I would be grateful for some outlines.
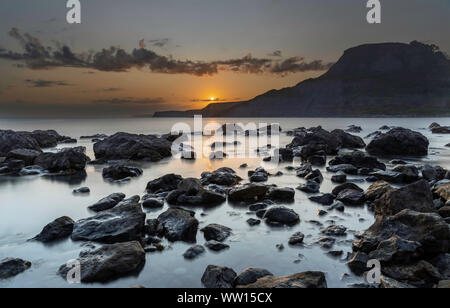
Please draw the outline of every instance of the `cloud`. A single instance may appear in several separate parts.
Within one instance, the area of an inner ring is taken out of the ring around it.
[[[128,97],[126,98],[114,98],[102,99],[94,100],[93,103],[98,104],[119,105],[156,105],[165,103],[165,99],[160,97],[156,98],[132,98]]]
[[[63,81],[57,81],[43,80],[41,79],[35,80],[28,79],[24,81],[29,84],[30,84],[31,87],[38,88],[48,87],[63,86],[69,86],[71,85]]]
[[[68,67],[110,72],[125,72],[134,68],[142,69],[146,68],[155,73],[172,74],[187,74],[197,76],[213,76],[222,71],[251,74],[275,74],[283,76],[288,74],[309,71],[322,71],[327,69],[333,64],[324,63],[320,60],[314,60],[310,62],[306,62],[303,57],[293,57],[288,59],[258,58],[249,54],[241,58],[230,59],[226,60],[208,61],[177,60],[170,56],[161,55],[147,48],[143,39],[139,43],[140,47],[128,52],[121,48],[113,46],[95,52],[76,54],[67,46],[57,43],[55,49],[41,44],[40,40],[26,33],[22,35],[17,28],[13,28],[8,34],[17,40],[23,49],[22,53],[15,52],[8,50],[0,50],[0,58],[24,62],[29,69],[47,69],[59,67]],[[152,45],[161,46],[168,43],[164,40],[151,40]]]
[[[231,101],[228,99],[214,98],[213,100],[209,99],[191,99],[190,102],[220,102]]]
[[[268,54],[269,57],[282,57],[282,52],[281,50],[277,50],[273,52]]]
[[[123,89],[121,88],[105,88],[100,90],[103,92],[114,92],[123,91]]]
[[[170,41],[170,39],[168,38],[162,38],[164,39],[159,39],[149,40],[148,42],[153,46],[155,46],[161,48],[165,47]]]

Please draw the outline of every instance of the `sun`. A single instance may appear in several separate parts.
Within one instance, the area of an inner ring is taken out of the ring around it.
[[[210,97],[210,101],[213,101],[217,98],[214,97]]]

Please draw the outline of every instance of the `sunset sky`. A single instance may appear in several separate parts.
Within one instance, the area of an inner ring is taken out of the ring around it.
[[[67,25],[65,0],[1,0],[0,5],[0,117],[120,117],[144,115],[163,110],[202,108],[212,101],[218,102],[248,100],[269,90],[292,86],[307,78],[319,76],[350,47],[366,43],[419,41],[436,44],[445,52],[450,52],[450,0],[396,0],[382,1],[382,25],[369,25],[366,21],[366,0],[129,0],[82,0],[82,25]]]

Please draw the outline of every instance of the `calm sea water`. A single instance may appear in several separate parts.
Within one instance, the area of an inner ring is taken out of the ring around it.
[[[225,203],[210,209],[194,209],[202,227],[210,223],[218,223],[233,228],[233,235],[227,242],[232,248],[219,253],[209,251],[194,261],[187,261],[181,256],[190,245],[182,242],[172,243],[162,241],[167,249],[162,253],[147,254],[145,267],[138,276],[128,277],[104,284],[69,285],[55,273],[61,265],[76,257],[83,248],[81,242],[73,242],[69,239],[50,245],[26,241],[39,233],[46,224],[61,216],[69,216],[75,220],[91,216],[86,207],[114,192],[122,192],[128,195],[143,195],[147,182],[168,173],[176,173],[186,177],[199,177],[203,171],[212,171],[221,167],[232,167],[242,178],[247,179],[246,171],[260,167],[261,158],[235,158],[213,161],[203,157],[191,163],[172,158],[156,163],[142,165],[144,175],[125,184],[115,184],[104,181],[101,174],[102,166],[87,166],[87,178],[74,182],[37,176],[27,177],[0,177],[0,259],[7,257],[17,257],[32,261],[31,269],[11,279],[0,281],[0,287],[128,287],[134,285],[142,285],[146,287],[201,287],[201,277],[208,264],[232,267],[237,273],[247,267],[260,267],[268,269],[277,276],[288,275],[308,270],[325,271],[329,287],[346,287],[349,283],[362,282],[361,278],[352,276],[344,261],[327,256],[326,251],[311,243],[320,236],[319,228],[307,221],[320,220],[325,226],[333,222],[344,225],[349,229],[347,237],[340,238],[333,249],[351,253],[352,233],[367,229],[374,221],[373,215],[364,208],[346,208],[345,213],[331,212],[323,217],[318,217],[317,211],[325,208],[309,201],[306,194],[296,190],[295,203],[289,205],[301,216],[301,223],[292,227],[273,228],[264,224],[250,228],[245,221],[252,216],[247,213],[247,209]],[[279,123],[284,130],[321,125],[326,129],[345,128],[351,124],[360,125],[364,131],[358,135],[363,137],[384,125],[405,127],[419,131],[430,139],[430,155],[420,160],[410,160],[416,164],[436,164],[450,169],[450,149],[444,146],[450,142],[450,136],[430,134],[427,128],[429,124],[436,121],[442,125],[450,125],[450,118],[346,119],[324,119],[316,118],[272,119],[204,119],[203,123],[247,123],[252,122]],[[112,134],[121,131],[133,133],[154,134],[168,133],[175,122],[184,122],[193,126],[193,119],[32,119],[0,119],[0,129],[24,130],[29,131],[37,129],[55,129],[61,134],[76,138],[97,133]],[[268,183],[284,187],[296,187],[305,181],[284,169],[288,164],[279,164],[270,172],[283,171],[285,176],[270,178]],[[291,234],[299,231],[306,235],[304,247],[290,247],[287,242]],[[331,175],[321,168],[325,178],[320,191],[326,193],[332,190]],[[85,196],[73,195],[72,190],[81,186],[90,186],[91,193]],[[87,155],[94,158],[91,140],[79,140],[78,145],[87,146]],[[167,204],[164,209],[147,212],[147,218],[154,218],[167,209]],[[352,179],[364,189],[370,185],[355,175]],[[281,146],[289,143],[293,137],[281,135]],[[197,243],[204,244],[203,234],[198,232]],[[282,242],[286,248],[279,252],[275,246]],[[237,168],[243,163],[248,163],[249,168],[244,170]],[[209,140],[204,143],[205,147],[209,145]],[[201,217],[202,211],[208,215]]]

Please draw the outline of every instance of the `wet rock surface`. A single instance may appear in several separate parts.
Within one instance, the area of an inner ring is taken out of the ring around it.
[[[31,267],[31,262],[16,258],[6,258],[1,260],[0,261],[0,279],[7,279],[15,276],[25,271]]]
[[[373,139],[366,148],[367,152],[372,155],[394,155],[417,156],[423,156],[428,154],[428,150],[429,142],[427,138],[420,133],[412,131],[413,130],[402,128],[395,128]]]
[[[45,226],[41,232],[35,237],[32,239],[40,242],[47,243],[69,237],[72,233],[75,222],[70,218],[65,216],[57,219]]]

